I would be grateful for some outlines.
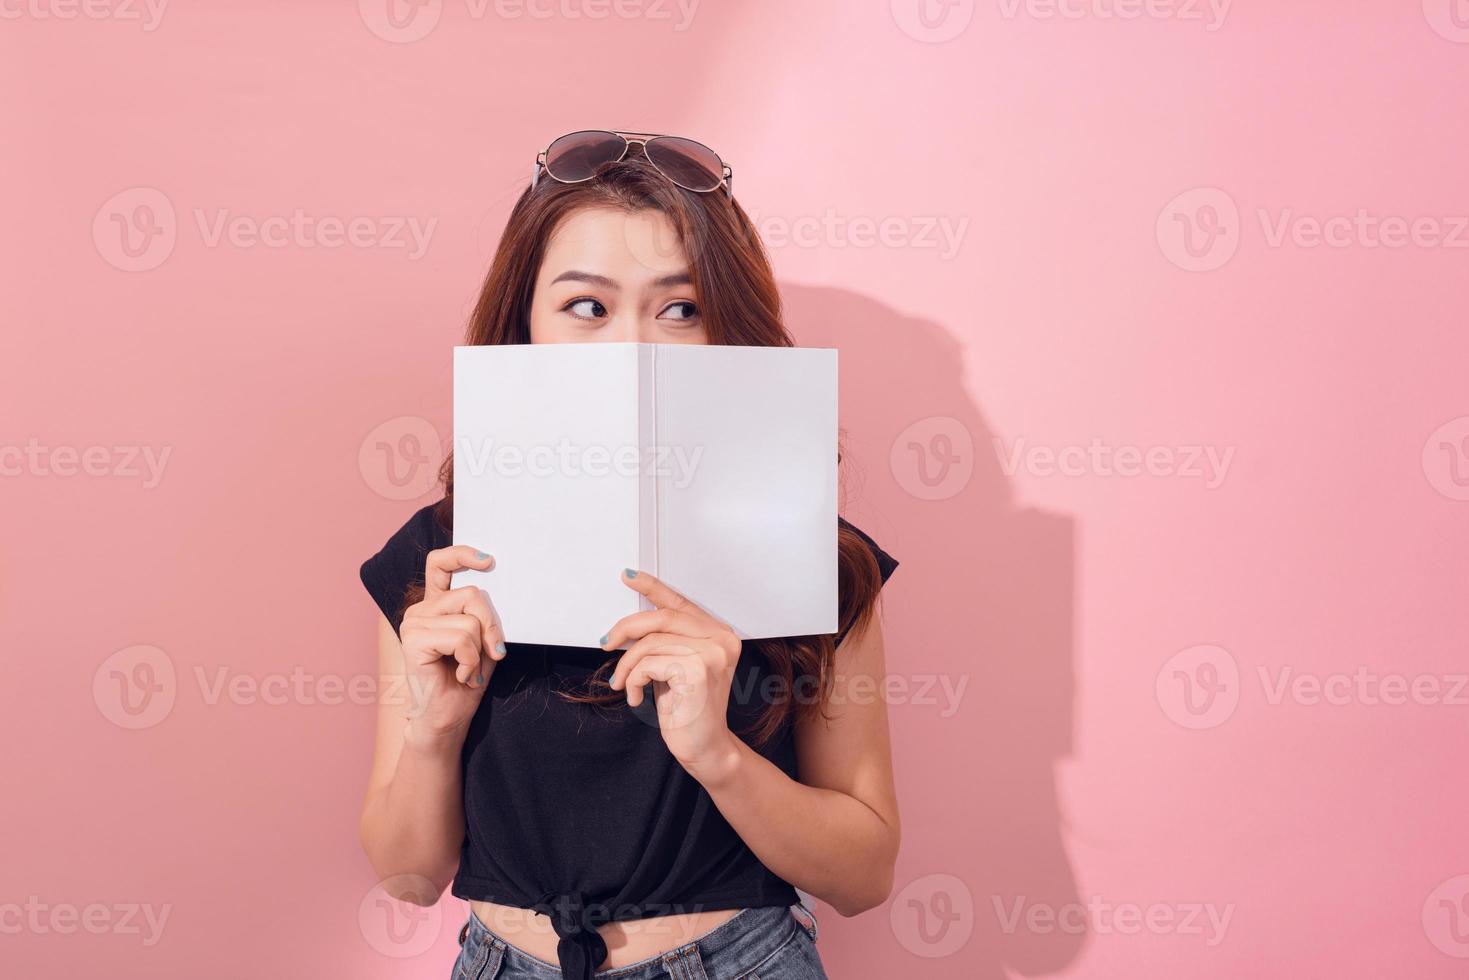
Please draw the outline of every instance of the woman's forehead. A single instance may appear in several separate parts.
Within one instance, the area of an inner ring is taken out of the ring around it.
[[[627,210],[606,208],[583,208],[568,214],[553,230],[548,240],[541,271],[543,275],[555,276],[567,268],[575,268],[627,281],[661,278],[688,272],[688,260],[676,228],[666,215],[654,209]]]

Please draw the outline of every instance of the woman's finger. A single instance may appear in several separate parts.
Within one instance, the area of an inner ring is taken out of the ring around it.
[[[655,633],[643,637],[620,656],[608,684],[615,690],[628,688],[628,679],[638,667],[642,660],[651,655],[698,656],[698,644],[709,642],[679,635]]]
[[[506,652],[503,633],[498,616],[486,591],[476,586],[464,586],[428,598],[418,607],[422,612],[438,616],[465,614],[475,617],[479,624],[478,630],[483,650],[494,660],[502,659]]]
[[[453,630],[464,633],[477,645],[483,631],[483,624],[478,617],[465,613],[447,613],[422,620],[422,625],[432,629],[440,629]]]
[[[627,677],[627,700],[630,707],[636,708],[644,701],[645,689],[649,683],[663,683],[682,696],[697,692],[704,674],[701,661],[695,657],[663,653],[654,653],[641,658]]]
[[[466,545],[457,545],[431,551],[427,554],[425,566],[425,598],[448,592],[452,586],[452,576],[454,572],[469,569],[487,571],[494,567],[493,556]]]
[[[692,614],[709,616],[703,609],[655,577],[643,571],[629,568],[622,571],[621,579],[625,585],[649,599],[658,609],[666,608],[685,611]]]
[[[683,610],[668,608],[662,608],[628,615],[617,621],[603,638],[600,645],[605,649],[614,649],[653,632],[670,633],[702,638],[712,637],[722,626],[712,620]]]
[[[476,633],[426,624],[438,620],[424,620],[425,626],[414,622],[411,646],[420,664],[426,665],[437,659],[452,659],[456,662],[455,677],[459,682],[472,686],[480,686],[469,682],[481,674],[480,665],[481,655]]]

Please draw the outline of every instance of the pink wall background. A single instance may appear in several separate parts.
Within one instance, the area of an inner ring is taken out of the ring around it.
[[[421,502],[436,433],[448,433],[449,355],[509,208],[548,139],[583,125],[646,128],[704,138],[734,164],[737,195],[762,222],[801,342],[842,348],[850,515],[904,562],[885,595],[905,842],[893,901],[854,921],[823,913],[821,947],[833,977],[1461,977],[1469,957],[1469,850],[1464,841],[1469,433],[1466,322],[1469,5],[1459,0],[1207,4],[1194,0],[755,2],[394,0],[327,4],[18,0],[0,5],[0,206],[0,364],[0,606],[8,649],[0,705],[7,791],[0,795],[0,972],[17,977],[446,977],[465,906],[450,898],[416,924],[382,908],[354,832],[370,749],[374,613],[355,568]]]

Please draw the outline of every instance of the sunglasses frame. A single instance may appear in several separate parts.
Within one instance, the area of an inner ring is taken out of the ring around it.
[[[558,137],[537,155],[531,187],[536,186],[542,173],[559,183],[576,184],[595,179],[596,175],[574,181],[561,179],[552,174],[546,164],[546,158],[550,148],[562,139],[584,133],[595,133],[611,135],[622,139],[624,144],[621,154],[609,162],[616,163],[626,159],[635,144],[640,147],[645,158],[663,177],[682,189],[695,193],[711,193],[723,186],[728,197],[732,198],[733,170],[716,151],[701,142],[684,137],[667,134],[645,133],[615,130],[593,130],[573,131]],[[700,190],[687,187],[664,172],[647,154],[647,144],[660,139],[680,139],[701,146],[718,160],[723,171],[715,188]]]

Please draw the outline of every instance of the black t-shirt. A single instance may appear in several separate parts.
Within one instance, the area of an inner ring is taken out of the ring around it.
[[[462,762],[466,834],[452,891],[458,897],[538,910],[552,919],[566,976],[591,976],[603,953],[594,927],[605,922],[658,915],[792,904],[798,899],[792,886],[765,868],[718,811],[707,792],[675,760],[662,741],[651,697],[637,709],[570,702],[556,692],[581,689],[587,677],[612,655],[600,649],[507,643],[507,656],[496,665],[463,745]],[[407,589],[423,582],[426,553],[452,544],[452,533],[437,522],[431,505],[418,511],[359,571],[363,583],[396,632],[400,627]],[[773,690],[765,659],[754,643],[745,643],[735,671],[728,714],[731,731],[746,732]],[[794,728],[789,724],[757,750],[791,777],[797,778]],[[842,520],[870,547],[884,583],[899,564],[864,533]]]

